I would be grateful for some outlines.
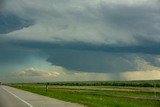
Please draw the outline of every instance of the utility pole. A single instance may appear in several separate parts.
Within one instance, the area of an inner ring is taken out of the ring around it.
[[[49,83],[46,83],[46,93],[48,91],[48,87]]]
[[[154,93],[155,99],[157,97],[156,94],[156,83],[154,81]]]

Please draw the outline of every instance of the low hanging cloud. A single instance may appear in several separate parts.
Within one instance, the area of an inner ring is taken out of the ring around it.
[[[158,54],[159,53],[158,49],[160,48],[156,47],[154,51],[154,48],[146,47],[145,48],[139,47],[113,47],[97,46],[81,44],[61,44],[61,45],[43,42],[16,42],[15,45],[24,47],[27,49],[31,49],[33,50],[38,49],[44,52],[48,55],[48,57],[46,61],[53,64],[54,65],[61,66],[69,70],[75,71],[96,72],[124,72],[128,71],[145,70],[150,70],[155,68],[153,67],[160,67],[159,63],[160,61],[159,59],[160,57]]]
[[[46,60],[52,63],[54,65],[62,66],[70,70],[82,71],[91,72],[120,72],[133,71],[146,70],[150,70],[160,66],[157,64],[155,64],[160,62],[159,57],[160,59],[160,56],[150,55],[144,54],[126,53],[120,53],[106,52],[88,51],[84,51],[66,50],[55,50],[50,53],[50,57]]]
[[[65,50],[55,50],[55,52],[53,51],[51,56],[46,60],[53,63],[53,65],[55,65],[62,66],[70,70],[94,72],[118,72],[132,70],[136,70],[136,63],[134,63],[135,58],[129,55],[128,59],[127,56],[127,55],[120,54],[108,53],[104,52],[88,51],[83,51]]]

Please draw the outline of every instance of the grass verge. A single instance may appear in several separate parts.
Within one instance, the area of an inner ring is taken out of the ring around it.
[[[130,88],[127,89],[125,86],[125,90],[119,90],[123,88],[124,87],[118,88],[118,86],[116,91],[115,88],[116,87],[102,87],[88,86],[82,87],[84,86],[77,86],[79,87],[72,86],[68,87],[64,86],[49,86],[49,88],[47,92],[45,90],[45,86],[41,85],[33,84],[13,84],[10,86],[17,88],[35,93],[42,95],[47,96],[58,99],[62,100],[76,103],[83,104],[89,107],[159,107],[160,103],[160,92],[157,92],[155,98],[154,92],[150,91],[145,91],[149,89],[144,88],[140,90],[137,88],[132,88],[135,90],[130,90]]]

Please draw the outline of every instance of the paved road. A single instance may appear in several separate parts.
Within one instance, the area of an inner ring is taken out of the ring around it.
[[[25,91],[17,89],[7,86],[2,86],[1,84],[0,89],[0,107],[85,107],[85,106],[73,103],[67,102],[66,102],[59,100],[43,96],[32,93]]]

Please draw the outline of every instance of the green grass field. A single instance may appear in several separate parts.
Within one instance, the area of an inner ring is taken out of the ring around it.
[[[46,89],[45,84],[41,83],[37,84],[36,83],[34,84],[11,84],[10,86],[28,91],[46,96],[47,96],[55,98],[66,101],[78,103],[86,105],[88,107],[160,107],[160,88],[158,87],[143,87],[115,86],[91,86],[93,85],[88,86],[82,85],[83,86],[69,85],[53,85],[53,83],[49,85],[48,86],[48,90],[46,93]]]

